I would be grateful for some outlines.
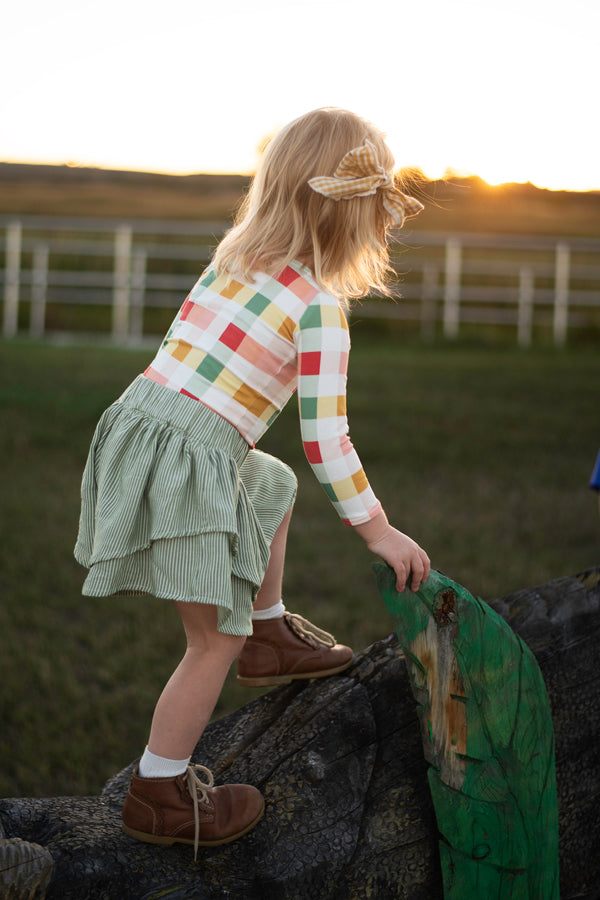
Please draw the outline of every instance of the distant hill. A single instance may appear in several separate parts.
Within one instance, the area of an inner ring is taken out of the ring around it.
[[[200,174],[182,176],[57,165],[35,165],[0,163],[0,213],[77,216],[222,220],[230,217],[249,181],[248,176]]]
[[[249,176],[201,174],[183,176],[56,165],[37,165],[0,163],[0,214],[83,216],[128,218],[159,218],[190,220],[225,220],[230,218],[249,182]],[[407,173],[407,190],[416,194],[426,206],[426,211],[409,223],[410,230],[488,232],[600,237],[600,191],[584,193],[542,190],[531,184],[509,184],[493,187],[476,177],[428,181],[415,173]]]

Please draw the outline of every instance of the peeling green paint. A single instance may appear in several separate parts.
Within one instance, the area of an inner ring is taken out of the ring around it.
[[[459,585],[434,570],[419,591],[396,592],[394,572],[382,563],[374,565],[378,586],[394,622],[406,659],[413,692],[418,705],[431,794],[441,835],[440,852],[446,900],[558,900],[558,815],[554,758],[554,733],[545,685],[534,655],[498,614]]]

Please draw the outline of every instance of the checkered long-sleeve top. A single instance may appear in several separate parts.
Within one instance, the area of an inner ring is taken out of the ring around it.
[[[346,378],[350,343],[347,321],[335,297],[318,288],[308,268],[295,262],[274,277],[259,272],[253,282],[244,283],[209,269],[201,277],[179,311],[157,355],[144,374],[148,378],[202,402],[235,426],[251,446],[262,436],[297,388],[302,440],[307,459],[335,509],[347,525],[364,524],[382,510],[373,492],[349,437],[346,410]]]

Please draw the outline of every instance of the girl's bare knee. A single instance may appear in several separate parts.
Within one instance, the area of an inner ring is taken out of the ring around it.
[[[208,654],[221,659],[229,659],[232,663],[239,655],[244,645],[246,638],[224,634],[216,630],[214,632],[204,633],[198,635],[188,634],[187,641],[187,647],[188,651],[198,651],[204,654]]]
[[[217,631],[211,635],[212,640],[211,642],[215,649],[223,650],[223,652],[233,654],[235,658],[238,656],[242,649],[246,639],[245,637],[226,634],[219,631]]]
[[[229,637],[232,641],[229,646],[230,646],[230,651],[232,654],[232,661],[236,659],[240,654],[246,641],[246,637],[240,636],[230,636],[226,635],[226,637]]]
[[[218,630],[218,609],[215,605],[175,602],[181,617],[186,635],[188,651],[199,651],[203,653],[210,653],[222,659],[229,658],[232,662],[240,653],[245,643],[246,637],[226,634]]]

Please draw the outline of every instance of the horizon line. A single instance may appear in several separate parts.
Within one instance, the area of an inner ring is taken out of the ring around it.
[[[156,168],[138,168],[127,166],[115,166],[66,160],[59,162],[52,162],[36,160],[10,159],[0,159],[0,165],[15,166],[47,167],[68,169],[91,170],[107,172],[147,175],[156,175],[177,178],[183,178],[203,176],[228,176],[250,178],[255,174],[254,170],[225,170],[213,169],[189,171],[178,171]],[[600,193],[600,184],[596,187],[579,188],[575,187],[553,187],[530,180],[524,181],[512,180],[492,182],[475,172],[452,166],[447,166],[441,175],[435,177],[428,175],[417,165],[408,165],[397,169],[398,173],[414,173],[416,178],[422,178],[425,183],[445,182],[451,179],[478,179],[492,189],[511,185],[532,186],[540,190],[583,194],[584,193]]]

